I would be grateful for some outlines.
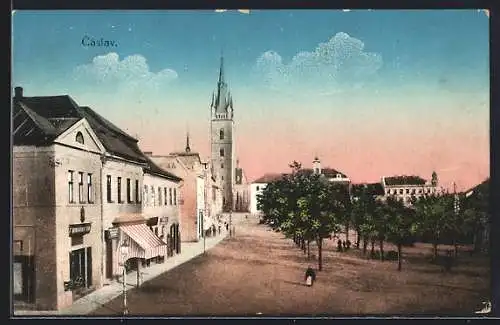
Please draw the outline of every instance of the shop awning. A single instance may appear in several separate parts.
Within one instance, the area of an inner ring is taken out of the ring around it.
[[[135,257],[140,258],[149,259],[158,256],[167,256],[167,245],[149,229],[149,227],[144,224],[134,224],[132,225],[123,225],[119,226],[122,233],[122,241],[127,241],[129,245],[129,251],[128,249],[127,259]],[[120,253],[118,258],[121,259]]]

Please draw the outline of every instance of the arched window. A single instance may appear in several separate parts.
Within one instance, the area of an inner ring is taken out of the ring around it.
[[[81,132],[77,132],[75,140],[76,140],[76,142],[83,144],[84,144],[84,138],[82,133]]]
[[[220,129],[219,133],[220,137],[220,140],[223,140],[224,138],[224,129]]]

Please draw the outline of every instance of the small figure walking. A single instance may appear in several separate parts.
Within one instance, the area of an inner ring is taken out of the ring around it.
[[[342,252],[343,251],[342,248],[342,241],[339,239],[337,242],[337,250],[338,252]]]
[[[312,286],[315,280],[316,276],[316,274],[314,270],[310,265],[305,272],[305,277],[306,285],[310,287],[311,286]]]
[[[346,249],[349,250],[351,246],[351,241],[350,240],[346,240]]]

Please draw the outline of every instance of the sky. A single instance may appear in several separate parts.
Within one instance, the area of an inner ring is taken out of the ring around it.
[[[141,149],[159,154],[182,150],[189,130],[192,150],[200,153],[203,160],[209,157],[209,125],[211,96],[216,87],[221,54],[224,56],[225,75],[234,101],[236,154],[250,181],[268,173],[289,171],[288,164],[295,159],[310,168],[315,155],[319,156],[322,166],[334,168],[348,175],[353,182],[378,182],[382,176],[418,175],[430,180],[432,171],[436,171],[443,187],[451,188],[453,182],[464,191],[489,177],[489,18],[484,10],[460,10],[252,10],[247,14],[236,11],[16,11],[13,15],[12,52],[12,85],[24,87],[25,96],[70,95],[80,106],[89,106],[124,130],[138,138]]]

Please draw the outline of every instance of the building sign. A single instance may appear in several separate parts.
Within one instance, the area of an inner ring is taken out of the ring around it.
[[[158,217],[151,217],[153,218],[149,218],[146,223],[148,227],[149,226],[157,226],[158,224]]]
[[[91,223],[81,223],[83,224],[79,224],[69,225],[69,235],[72,236],[79,236],[87,234],[91,231]]]
[[[119,228],[115,227],[114,228],[110,228],[107,230],[106,231],[107,239],[113,239],[118,238],[119,230]]]

